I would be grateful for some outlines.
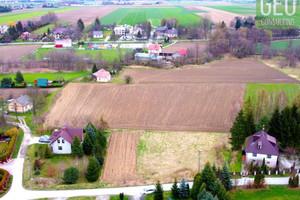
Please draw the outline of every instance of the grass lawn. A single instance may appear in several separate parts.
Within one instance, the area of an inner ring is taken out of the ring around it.
[[[206,6],[204,7],[208,7],[212,8],[229,12],[239,14],[247,14],[256,15],[256,9],[255,4],[240,4],[238,5],[226,5],[210,6]]]
[[[71,197],[66,200],[96,200],[96,197]]]
[[[114,61],[114,60],[119,58],[119,50],[122,56],[126,51],[129,51],[127,49],[108,49],[106,50],[71,50],[72,51],[77,54],[86,57],[91,57],[92,59],[97,60],[98,58],[102,58],[102,59],[107,61],[110,62]],[[47,55],[50,51],[70,51],[70,50],[62,49],[47,49],[39,48],[36,52],[35,50],[35,55],[37,60],[43,60]],[[23,61],[29,58],[26,56],[22,58]]]
[[[64,12],[79,9],[77,8],[58,8],[60,9],[48,10],[35,12],[27,12],[15,14],[0,16],[0,24],[4,24],[10,22],[18,21],[23,20],[23,21],[29,18],[31,18],[41,16],[46,14],[51,11],[52,12],[58,13],[59,12]]]
[[[245,99],[247,99],[250,95],[252,102],[255,102],[257,98],[258,94],[258,93],[260,90],[265,89],[268,95],[269,94],[273,92],[274,92],[277,94],[278,94],[282,91],[286,93],[288,100],[290,104],[297,93],[298,94],[300,91],[300,85],[298,84],[268,84],[254,83],[250,83],[248,84],[247,85],[247,90],[245,95]]]
[[[89,71],[81,71],[79,72],[66,72],[48,73],[23,73],[23,75],[25,82],[29,84],[33,84],[35,79],[42,78],[46,78],[50,80],[55,80],[59,78],[61,79],[61,78],[65,80],[70,80],[75,79],[80,77],[85,76],[89,74]],[[5,77],[11,77],[14,81],[15,75],[16,74],[2,74],[4,75],[0,75],[0,79],[4,78]]]
[[[148,180],[160,180],[163,182],[168,182],[173,181],[173,178],[178,177],[186,177],[189,181],[193,178],[198,169],[198,159],[199,151],[201,150],[200,158],[201,160],[201,170],[207,161],[211,163],[216,163],[216,165],[221,167],[225,160],[222,156],[218,156],[218,152],[222,149],[230,149],[229,140],[230,134],[226,133],[210,133],[188,132],[175,132],[153,131],[145,131],[140,134],[140,136],[137,154],[137,174]]]
[[[30,189],[47,189],[51,190],[74,189],[79,189],[96,188],[103,187],[103,184],[100,183],[100,180],[93,183],[88,183],[85,177],[85,173],[88,162],[88,157],[84,156],[81,158],[76,158],[71,155],[54,155],[54,157],[49,159],[43,159],[45,163],[42,167],[39,175],[34,175],[33,165],[35,158],[36,151],[40,155],[39,146],[44,146],[48,144],[34,144],[29,146],[26,156],[29,158],[25,160],[23,171],[23,184],[25,188]],[[76,184],[63,184],[61,178],[65,170],[72,166],[78,167],[79,173],[79,178]],[[42,177],[47,179],[46,184],[36,184],[35,181],[28,181],[32,179],[32,178],[37,179]],[[52,176],[48,176],[47,171],[51,166],[55,168],[55,174]]]
[[[281,40],[279,41],[272,41],[271,43],[271,47],[276,48],[278,50],[284,50],[288,48],[290,40]],[[295,46],[300,44],[300,40],[299,39],[295,39],[293,40],[292,41],[292,46]],[[262,44],[257,44],[256,46],[256,50],[257,52],[261,52]]]
[[[40,34],[47,33],[49,27],[50,30],[54,28],[54,24],[50,24],[45,26],[44,26],[32,32],[34,34]],[[66,25],[70,23],[71,22],[67,22],[59,21],[56,23]]]
[[[241,172],[242,170],[242,151],[241,150],[237,151],[231,152],[231,156],[230,171],[233,172]]]
[[[111,197],[110,195],[110,200],[120,200],[119,195],[112,195]],[[125,195],[124,196],[124,200],[129,200],[129,197]]]
[[[24,132],[20,127],[19,129],[18,138],[16,144],[12,157],[13,158],[17,158],[20,147],[24,136]]]
[[[164,196],[164,200],[168,200],[170,198],[173,200],[179,200],[181,199],[172,198],[172,194],[171,191],[164,191],[163,196]],[[147,195],[146,195],[144,200],[154,200],[154,194],[149,194]],[[176,180],[180,182],[182,180]],[[190,197],[188,200],[192,200]]]
[[[142,22],[147,20],[151,21],[152,25],[156,26],[161,24],[160,23],[162,18],[172,18],[176,17],[178,20],[180,24],[200,23],[199,22],[200,16],[196,15],[194,11],[190,11],[180,6],[179,6],[175,8],[120,8],[113,12],[101,18],[101,22],[105,25],[116,23],[119,24],[124,24],[135,25]],[[205,12],[203,11],[198,11],[201,12]]]
[[[254,190],[238,190],[230,192],[230,194],[231,200],[238,200],[242,199],[253,200],[298,200],[300,199],[300,190],[298,189],[289,189],[285,186],[270,186],[269,185],[270,189]]]

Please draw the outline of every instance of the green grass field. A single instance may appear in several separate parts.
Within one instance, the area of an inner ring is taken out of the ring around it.
[[[20,128],[19,130],[18,137],[15,148],[13,153],[12,158],[17,158],[20,147],[24,136],[24,131]]]
[[[35,80],[39,78],[46,78],[50,80],[55,80],[58,78],[62,78],[65,80],[70,80],[84,76],[88,75],[90,73],[87,71],[82,71],[80,72],[70,72],[66,73],[62,72],[54,73],[23,73],[23,76],[26,83],[34,83],[34,79]],[[4,75],[0,75],[0,79],[4,78],[5,77],[11,77],[14,81],[15,75],[16,74],[2,74]]]
[[[54,24],[50,24],[45,26],[44,26],[32,32],[34,34],[40,34],[47,33],[49,27],[50,30],[54,28]],[[64,22],[60,21],[56,23],[66,25],[70,23],[71,22]]]
[[[274,92],[277,94],[278,94],[282,91],[284,91],[287,96],[290,104],[297,93],[298,94],[300,91],[300,85],[298,84],[266,84],[254,83],[250,83],[248,84],[247,85],[247,90],[245,95],[245,99],[247,99],[250,95],[252,102],[255,102],[257,98],[258,94],[258,93],[261,89],[265,89],[268,95],[269,94],[273,92]]]
[[[102,59],[107,61],[110,62],[115,61],[113,60],[118,59],[119,55],[119,49],[109,49],[105,50],[71,50],[75,53],[86,57],[91,57],[95,60],[96,60],[101,57]],[[47,55],[50,51],[68,51],[70,50],[62,49],[47,49],[39,48],[36,52],[35,50],[35,55],[37,60],[43,60]],[[121,49],[120,52],[122,56],[128,50],[124,49]],[[23,61],[28,59],[28,57],[26,56],[22,58]]]
[[[284,50],[288,48],[290,41],[291,40],[283,40],[279,41],[275,41],[271,42],[271,47],[276,48],[278,50]],[[262,44],[257,44],[256,46],[256,50],[259,54],[261,52]],[[300,40],[292,40],[292,46],[300,45]]]
[[[212,8],[229,12],[237,14],[246,14],[255,15],[256,13],[256,9],[255,4],[247,4],[243,5],[226,5],[210,6],[205,6]]]
[[[298,189],[289,189],[285,186],[270,186],[269,185],[270,189],[252,190],[239,190],[231,192],[230,193],[231,200],[239,200],[243,199],[252,200],[298,200],[300,199],[300,190]]]
[[[142,22],[147,20],[151,21],[152,25],[156,26],[161,24],[160,23],[162,18],[172,18],[176,17],[178,20],[180,24],[184,24],[197,23],[199,22],[200,16],[196,15],[194,11],[190,11],[182,7],[179,6],[175,8],[120,8],[113,12],[101,18],[101,22],[105,25],[116,23],[119,24],[124,24],[135,25]],[[199,12],[205,12],[203,11],[196,11]]]
[[[45,9],[45,11],[33,12],[28,12],[15,14],[0,16],[0,24],[4,24],[10,22],[18,21],[23,20],[30,18],[41,16],[47,14],[49,11],[57,13],[60,12],[64,12],[79,9],[77,8],[59,8],[61,9],[49,10]]]

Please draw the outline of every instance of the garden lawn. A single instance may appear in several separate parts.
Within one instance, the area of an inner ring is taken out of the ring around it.
[[[49,27],[50,30],[54,28],[54,24],[50,24],[45,26],[44,26],[32,32],[34,34],[40,34],[47,33]],[[62,22],[58,21],[57,23],[60,24],[66,25],[70,22]]]
[[[75,79],[80,77],[85,76],[89,74],[89,71],[82,71],[78,72],[66,72],[48,73],[23,73],[23,75],[24,79],[27,84],[33,84],[35,79],[42,78],[46,78],[50,80],[62,79],[66,80],[70,80]],[[0,75],[0,79],[4,78],[5,77],[11,77],[14,82],[15,74],[2,74],[4,75]]]
[[[164,18],[172,18],[176,17],[178,20],[180,24],[182,24],[199,23],[200,17],[196,15],[194,11],[190,11],[180,6],[173,8],[120,8],[113,12],[101,18],[101,22],[105,25],[116,23],[121,25],[124,24],[135,25],[144,21],[149,20],[152,24],[152,25],[156,26],[160,25],[161,19]],[[199,12],[205,12],[203,11],[196,11]]]
[[[271,47],[275,48],[276,49],[282,51],[280,50],[284,50],[288,48],[289,46],[290,40],[282,40],[278,41],[275,41],[271,42]],[[297,40],[292,40],[292,46],[300,45],[300,41],[299,39]],[[262,44],[257,44],[256,46],[256,50],[259,54],[261,52]]]
[[[27,12],[15,14],[0,16],[0,24],[4,24],[9,22],[13,22],[23,20],[30,18],[41,16],[47,14],[49,11],[57,13],[60,12],[64,12],[79,9],[77,8],[60,8],[62,9],[49,10],[37,12]]]
[[[233,13],[238,14],[247,14],[256,15],[256,5],[254,4],[241,5],[243,4],[239,5],[226,5],[210,6],[206,6],[204,7],[208,7],[216,9]]]
[[[283,91],[286,94],[289,101],[289,103],[291,103],[293,99],[300,91],[300,85],[298,84],[268,84],[252,83],[248,83],[247,86],[247,90],[245,96],[245,101],[250,95],[252,102],[255,102],[257,98],[259,91],[262,89],[266,90],[266,93],[269,94],[273,92],[274,92],[278,95],[279,93]]]
[[[230,192],[230,194],[231,200],[238,200],[242,199],[253,200],[298,200],[300,199],[300,190],[298,189],[289,189],[285,186],[270,186],[269,185],[270,189],[252,190],[238,190]]]
[[[24,131],[20,128],[19,127],[19,131],[17,140],[15,148],[13,153],[12,158],[17,158],[20,147],[24,136]]]
[[[119,195],[112,195],[111,197],[110,195],[110,200],[120,200]],[[129,200],[129,197],[126,195],[124,195],[124,200]]]

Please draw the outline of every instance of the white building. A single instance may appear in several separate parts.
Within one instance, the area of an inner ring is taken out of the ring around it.
[[[278,145],[276,141],[276,138],[269,135],[263,130],[262,130],[247,138],[245,151],[246,153],[246,163],[249,164],[252,162],[261,164],[264,158],[265,160],[265,164],[271,168],[276,168],[277,164],[277,160],[279,155],[279,150]]]
[[[8,29],[8,26],[6,25],[0,25],[0,34],[4,34]]]
[[[114,29],[115,35],[122,36],[126,35],[128,32],[128,34],[132,34],[133,30],[133,27],[129,25],[125,24],[124,25],[120,25],[115,27]]]
[[[103,32],[101,31],[93,31],[93,38],[103,38]]]
[[[97,72],[93,73],[93,75],[95,78],[97,82],[107,82],[111,80],[111,74],[107,71],[103,69],[98,70]]]
[[[81,128],[72,128],[68,126],[65,126],[60,129],[61,130],[56,130],[52,132],[52,134],[49,139],[50,141],[49,145],[51,149],[52,153],[57,154],[70,154],[72,153],[72,149],[71,147],[73,143],[74,137],[77,136],[82,143],[83,139],[83,129]]]
[[[72,40],[70,39],[56,39],[55,42],[55,47],[58,48],[68,48],[72,47]]]

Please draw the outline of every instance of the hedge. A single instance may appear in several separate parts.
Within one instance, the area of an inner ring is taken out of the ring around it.
[[[0,190],[2,190],[6,187],[9,177],[9,172],[3,169],[0,169],[1,175],[3,172],[2,178],[0,182]]]
[[[0,155],[0,163],[3,163],[10,159],[10,157],[11,157],[15,147],[17,139],[17,134],[16,136],[12,136],[11,139],[11,140],[8,145],[8,150],[4,153]]]

